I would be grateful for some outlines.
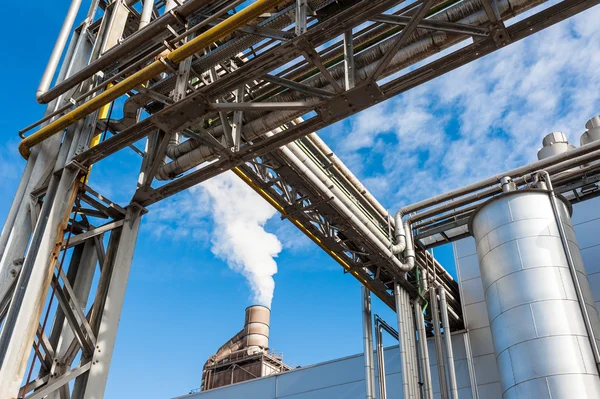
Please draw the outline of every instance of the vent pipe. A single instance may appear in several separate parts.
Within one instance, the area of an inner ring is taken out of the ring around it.
[[[565,153],[574,149],[575,147],[569,143],[565,134],[561,132],[553,132],[544,137],[543,142],[543,146],[538,152],[537,156],[539,161],[540,160],[559,154]]]
[[[587,122],[585,126],[587,131],[583,133],[580,139],[581,146],[582,145],[588,144],[595,141],[600,140],[600,115],[592,118]]]

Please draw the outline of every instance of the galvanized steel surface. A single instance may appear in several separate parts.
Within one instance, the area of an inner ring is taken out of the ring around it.
[[[497,362],[499,366],[504,398],[600,398],[600,381],[564,253],[548,195],[545,191],[524,190],[504,194],[483,205],[474,215],[471,221],[471,230],[475,238]],[[596,331],[600,331],[600,324],[570,220],[569,209],[561,203],[562,217],[586,300]]]

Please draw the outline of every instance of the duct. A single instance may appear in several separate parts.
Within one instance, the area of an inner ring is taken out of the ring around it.
[[[81,0],[72,0],[72,1],[56,41],[47,65],[37,90],[36,95],[37,99],[48,90],[59,63],[70,33],[78,13],[81,4]]]
[[[442,319],[443,335],[446,348],[446,352],[448,369],[448,376],[450,392],[450,399],[458,399],[458,391],[456,379],[456,374],[454,362],[453,352],[448,314],[448,309],[446,299],[446,293],[444,288],[438,285],[438,291],[440,298],[441,315]]]

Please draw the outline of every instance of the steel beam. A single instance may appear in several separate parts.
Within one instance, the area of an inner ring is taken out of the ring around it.
[[[98,335],[91,368],[88,374],[82,399],[95,399],[103,397],[112,357],[121,313],[133,257],[134,250],[140,224],[142,208],[134,203],[127,208],[127,212],[122,229],[113,262],[112,274],[106,296],[106,303],[110,306],[105,306],[103,310]]]
[[[55,188],[47,193],[48,198],[41,210],[40,220],[32,237],[28,253],[0,336],[0,381],[1,397],[16,397],[18,393],[29,355],[30,349],[36,332],[55,264],[57,260],[63,237],[58,234],[66,228],[78,188],[76,183],[80,170],[76,168],[65,168],[60,178],[56,177],[52,180],[61,180],[53,185]],[[55,198],[52,191],[56,193]]]

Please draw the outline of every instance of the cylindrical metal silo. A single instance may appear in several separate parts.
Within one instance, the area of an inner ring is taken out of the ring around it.
[[[503,391],[503,398],[533,398],[572,399],[600,398],[600,378],[568,265],[548,193],[541,190],[521,190],[502,194],[483,204],[471,218],[470,229],[475,238],[494,345]],[[559,210],[596,338],[600,330],[600,323],[570,219],[570,208],[567,202],[559,201]]]
[[[247,307],[246,311],[244,329],[245,334],[244,339],[244,347],[250,349],[259,347],[264,349],[268,348],[269,342],[270,309],[264,306],[258,305]]]

